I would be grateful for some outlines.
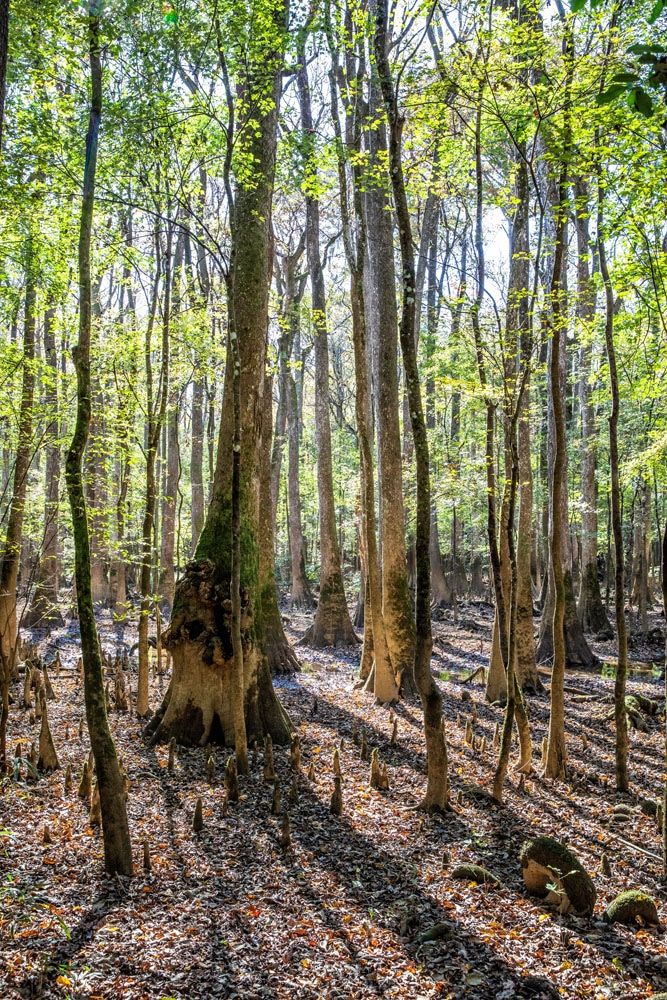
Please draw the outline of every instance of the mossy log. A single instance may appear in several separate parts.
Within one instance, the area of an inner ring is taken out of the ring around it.
[[[575,856],[565,845],[550,837],[538,837],[527,841],[522,845],[520,856],[523,878],[528,891],[543,898],[549,903],[557,906],[561,913],[571,912],[583,916],[592,915],[597,895],[593,881]]]
[[[451,873],[451,877],[457,879],[469,882],[475,882],[481,884],[489,884],[499,888],[502,887],[502,883],[495,874],[482,866],[472,863],[463,863],[454,868]]]
[[[621,893],[608,905],[602,918],[609,923],[616,923],[648,925],[659,926],[660,922],[655,902],[649,894],[640,890],[629,890]]]

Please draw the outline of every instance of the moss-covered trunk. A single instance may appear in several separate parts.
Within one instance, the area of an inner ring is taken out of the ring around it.
[[[91,86],[91,106],[86,145],[86,155],[79,241],[79,340],[73,351],[77,380],[77,408],[75,429],[66,460],[66,480],[71,509],[75,556],[76,590],[84,676],[84,694],[87,720],[99,791],[104,845],[105,868],[111,874],[132,875],[132,856],[123,785],[115,746],[107,718],[101,652],[94,614],[92,589],[90,537],[82,473],[83,457],[91,420],[91,367],[90,350],[92,321],[90,252],[94,205],[97,152],[102,103],[102,71],[100,57],[99,18],[96,13],[97,3],[89,2],[89,31]]]
[[[193,561],[176,587],[172,617],[163,639],[173,658],[172,682],[161,707],[148,729],[155,739],[175,738],[181,743],[202,744],[212,739],[235,745],[234,705],[238,688],[232,629],[232,472],[235,424],[238,432],[238,494],[240,630],[243,669],[241,681],[248,741],[270,733],[275,741],[287,741],[291,726],[273,690],[266,656],[259,575],[260,501],[259,451],[264,408],[266,341],[270,271],[271,212],[275,163],[277,120],[287,6],[282,0],[273,8],[268,23],[251,28],[248,43],[254,59],[242,61],[235,97],[229,89],[229,101],[238,114],[236,155],[244,166],[232,199],[231,182],[226,187],[232,210],[232,244],[228,286],[230,337],[236,337],[236,347],[228,352],[228,362],[235,355],[238,378],[226,377],[211,500]],[[224,25],[218,26],[221,61],[224,57]],[[237,383],[238,420],[234,418],[233,381]],[[243,127],[245,115],[253,115],[253,128]],[[257,99],[248,104],[249,92]]]

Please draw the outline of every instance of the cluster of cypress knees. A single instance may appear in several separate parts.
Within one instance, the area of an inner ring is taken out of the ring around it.
[[[569,848],[553,838],[541,836],[524,842],[519,855],[524,883],[529,891],[564,912],[588,917],[593,914],[597,893],[592,879]],[[14,753],[14,777],[20,780],[22,764],[26,765],[26,781],[35,782],[39,774],[59,769],[59,762],[49,725],[47,704],[56,698],[47,665],[32,647],[25,651],[24,707],[31,710],[30,722],[41,721],[38,745],[33,742],[26,756],[20,742]],[[660,926],[657,908],[652,896],[641,890],[628,890],[618,895],[603,912],[605,921]],[[273,785],[270,814],[281,818],[280,847],[285,850],[291,847],[291,829],[288,809],[283,806],[280,780],[275,769],[272,738],[268,734],[264,740],[263,780]],[[370,750],[366,730],[354,721],[351,741],[359,751],[361,760],[370,763],[369,787],[384,792],[389,789],[389,775],[386,761],[382,761],[377,747]],[[100,792],[93,778],[93,756],[91,751],[84,762],[77,793],[87,808],[91,827],[101,827]],[[127,658],[120,651],[114,661],[105,653],[105,665],[114,678],[114,700],[118,711],[128,710],[126,680]],[[232,753],[225,764],[221,815],[227,817],[230,803],[238,802],[240,795],[236,758]],[[290,749],[291,782],[287,798],[290,806],[298,804],[302,766],[302,753],[299,734],[293,732]],[[451,877],[502,888],[502,882],[493,872],[477,864],[460,864],[451,871]],[[333,786],[329,808],[332,815],[341,816],[343,812],[341,753],[345,742],[342,736],[332,758]],[[482,753],[486,750],[486,737],[475,737],[476,710],[473,704],[472,715],[465,720],[465,745]],[[198,797],[193,815],[192,829],[198,836],[204,829],[203,802]],[[206,762],[207,780],[212,786],[216,780],[216,768],[214,756],[210,752]],[[167,770],[173,773],[176,763],[176,740],[169,743]],[[151,872],[151,863],[148,839],[142,841],[144,871]],[[392,746],[398,738],[398,721],[392,709],[389,715]],[[65,795],[71,794],[73,783],[72,765],[68,763],[64,780]],[[130,784],[126,769],[120,759],[124,795],[127,800]],[[610,863],[606,852],[600,862],[601,875],[611,876]],[[51,665],[55,678],[59,678],[62,667],[58,651]],[[613,822],[625,820],[624,806],[616,806]],[[311,759],[306,778],[311,783],[316,780],[315,765]],[[44,824],[43,844],[53,843],[49,826]],[[437,926],[428,931],[424,940],[439,936]],[[252,763],[257,766],[258,748],[256,742],[252,749]],[[500,736],[497,723],[492,744],[498,747]],[[82,716],[79,722],[79,739],[85,735]],[[520,791],[525,790],[525,775],[520,775]],[[316,697],[312,705],[312,714],[317,715],[318,705]],[[446,850],[443,856],[443,868],[450,862]],[[77,674],[82,684],[82,666],[79,662]],[[456,802],[462,803],[463,791],[459,789]],[[456,721],[460,728],[464,723],[459,714]],[[107,683],[107,701],[110,708],[110,691]]]
[[[280,845],[284,850],[291,846],[291,829],[288,809],[283,806],[280,780],[275,769],[272,737],[268,735],[264,739],[263,780],[273,785],[273,792],[270,813],[281,818]],[[370,751],[366,731],[355,723],[352,730],[352,743],[359,749],[361,760],[370,762],[369,787],[379,791],[389,790],[389,777],[387,764],[381,760],[378,747]],[[299,734],[293,732],[290,748],[291,781],[288,796],[288,805],[298,804],[302,767],[302,754]],[[339,747],[334,748],[332,761],[333,787],[329,808],[332,815],[341,816],[343,812],[342,777],[340,754],[344,747],[344,739],[340,738]],[[230,802],[237,802],[239,798],[238,776],[235,757],[231,755],[227,760],[224,775],[224,792],[221,804],[221,815],[227,816]],[[192,821],[193,832],[200,834],[204,827],[203,803],[200,796],[196,803]],[[168,771],[174,771],[177,744],[173,738],[169,744]],[[215,780],[215,760],[210,754],[207,760],[207,779],[211,785]],[[398,723],[392,710],[389,717],[392,727],[391,744],[397,741]],[[314,761],[311,761],[307,773],[307,779],[311,784],[316,778]],[[252,749],[252,764],[257,764],[258,748],[256,742]],[[317,714],[317,698],[313,703],[313,714]]]

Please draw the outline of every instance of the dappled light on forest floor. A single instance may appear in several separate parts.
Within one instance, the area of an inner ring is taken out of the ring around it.
[[[65,631],[57,636],[64,662],[48,712],[61,767],[51,775],[4,785],[2,913],[3,997],[151,998],[248,997],[645,997],[667,985],[667,944],[657,929],[604,924],[603,908],[622,890],[640,887],[652,893],[664,918],[667,900],[659,878],[660,841],[654,822],[632,796],[621,822],[613,787],[613,732],[607,719],[612,681],[598,674],[569,672],[566,682],[595,696],[583,701],[570,694],[567,707],[571,772],[569,785],[511,777],[502,809],[486,796],[495,763],[494,729],[502,710],[484,703],[480,684],[460,682],[486,652],[466,664],[466,649],[480,649],[476,632],[450,623],[434,625],[452,679],[444,684],[454,812],[433,819],[415,809],[423,792],[425,763],[419,706],[408,702],[388,710],[354,687],[359,649],[337,654],[304,650],[304,670],[275,684],[300,736],[301,756],[298,801],[294,801],[289,749],[274,746],[275,766],[291,828],[291,846],[280,847],[281,819],[270,814],[273,785],[262,780],[263,749],[251,754],[251,775],[241,781],[241,801],[223,806],[225,750],[220,747],[177,749],[173,771],[168,770],[168,746],[147,747],[137,719],[111,712],[114,733],[130,782],[128,806],[137,874],[131,883],[101,877],[101,840],[76,792],[79,772],[88,752],[87,734],[79,738],[80,695]],[[522,842],[537,834],[553,835],[568,844],[593,878],[598,896],[594,919],[561,916],[525,892],[518,856]],[[661,737],[659,723],[632,738],[631,771],[636,795],[655,799],[659,793]],[[390,789],[379,793],[369,788],[369,761],[361,759],[361,739],[386,762]],[[481,864],[500,880],[499,888],[454,877],[458,865]],[[11,746],[36,738],[26,711],[17,710],[10,721]],[[549,703],[544,695],[530,698],[529,706],[538,748],[546,723]],[[330,815],[335,748],[342,768],[342,816]],[[658,696],[656,682],[631,679],[631,691]],[[203,830],[192,833],[196,799],[202,799]],[[63,795],[64,772],[71,763],[75,777],[73,791]],[[142,840],[148,843],[151,872],[140,872]],[[465,743],[465,722],[474,714],[474,749]],[[301,633],[299,617],[287,620],[293,640]],[[608,878],[600,871],[603,853],[612,868]],[[213,784],[206,777],[209,754],[214,760]],[[49,639],[43,648],[48,661],[54,651]],[[160,700],[155,681],[151,701]]]

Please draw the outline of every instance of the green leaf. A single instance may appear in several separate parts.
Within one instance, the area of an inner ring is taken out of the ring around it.
[[[655,23],[660,16],[664,8],[665,0],[656,0],[656,2],[650,13],[648,18],[649,24]]]
[[[587,0],[570,0],[570,8],[573,13],[575,13],[583,9],[586,5]]]
[[[625,84],[613,84],[604,91],[596,96],[596,103],[601,106],[610,104],[623,94],[627,88]]]
[[[635,106],[640,113],[646,117],[650,117],[653,113],[653,106],[651,98],[647,92],[642,87],[637,87],[635,90]]]
[[[665,47],[664,45],[636,43],[631,46],[630,45],[627,51],[637,55],[649,54],[658,55],[665,51]]]

